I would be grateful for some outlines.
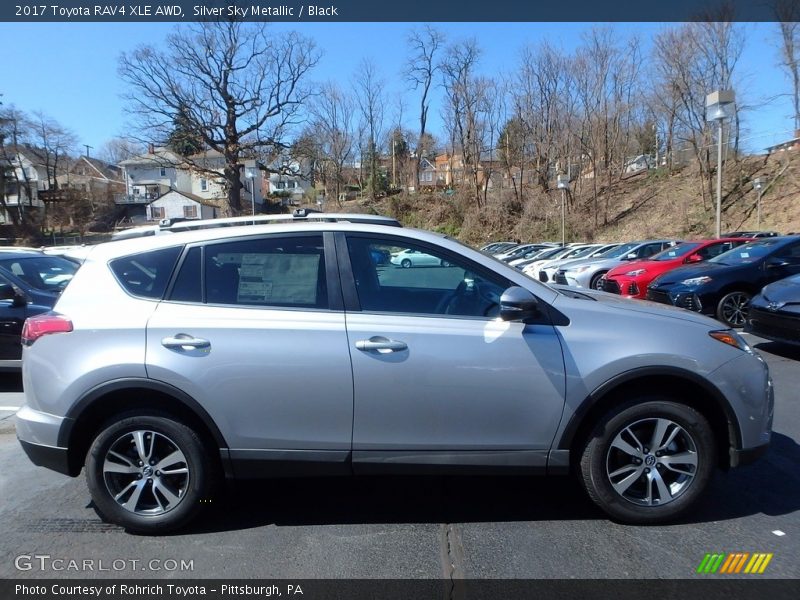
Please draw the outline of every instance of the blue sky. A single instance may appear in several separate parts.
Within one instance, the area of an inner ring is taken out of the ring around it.
[[[175,25],[163,23],[2,23],[0,27],[0,55],[7,57],[3,62],[2,101],[27,111],[42,110],[76,132],[81,144],[89,144],[97,150],[107,139],[126,132],[124,104],[120,97],[125,87],[117,74],[117,59],[120,53],[141,44],[157,44]],[[372,58],[387,83],[389,119],[396,111],[397,99],[405,87],[401,72],[406,54],[406,36],[418,23],[306,23],[292,28],[315,40],[324,56],[312,76],[316,80],[334,79],[347,86],[363,56]],[[790,92],[789,80],[778,67],[777,26],[773,23],[744,24],[747,46],[738,68],[740,84],[736,92],[739,103],[760,107],[743,115],[743,147],[754,152],[792,136],[791,105],[788,97],[779,97]],[[515,64],[520,49],[527,44],[536,44],[545,39],[568,51],[580,44],[581,34],[594,24],[564,23],[440,23],[435,25],[451,40],[474,36],[482,48],[481,70],[487,74],[506,72]],[[653,36],[666,25],[643,23],[623,23],[613,25],[623,35],[639,33],[647,51]],[[405,123],[415,128],[417,97],[405,94]],[[430,127],[435,134],[440,126],[437,106],[433,106]],[[289,29],[289,25],[275,24],[277,31]]]

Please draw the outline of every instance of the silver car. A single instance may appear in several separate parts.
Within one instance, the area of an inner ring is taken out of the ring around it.
[[[654,523],[676,518],[696,502],[717,467],[733,467],[758,457],[770,441],[774,397],[767,367],[739,335],[703,315],[600,293],[548,287],[491,258],[442,235],[375,223],[375,216],[345,218],[204,229],[96,245],[49,313],[28,319],[23,330],[23,375],[26,403],[17,415],[17,436],[32,462],[74,477],[84,470],[94,506],[104,518],[137,532],[160,533],[184,526],[209,502],[221,479],[311,474],[346,475],[406,473],[576,474],[593,501],[613,518],[630,523]],[[441,265],[420,269],[391,268],[374,257],[409,249],[436,257]]]
[[[602,278],[612,269],[622,264],[626,261],[643,260],[667,248],[681,242],[677,240],[648,240],[624,244],[602,257],[577,260],[563,263],[556,272],[553,278],[553,283],[577,287],[601,290],[603,286]]]

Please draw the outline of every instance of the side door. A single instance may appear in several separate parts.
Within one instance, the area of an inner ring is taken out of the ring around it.
[[[767,258],[764,262],[764,269],[765,281],[763,285],[794,275],[800,274],[800,241],[786,245]]]
[[[147,376],[183,389],[206,409],[226,439],[237,476],[268,473],[284,463],[302,461],[315,470],[347,471],[351,441],[353,408],[352,376],[338,276],[331,245],[319,234],[251,236],[187,247],[173,283],[147,325]]]
[[[455,253],[397,236],[337,234],[337,249],[343,271],[343,287],[347,311],[347,328],[354,375],[353,461],[355,472],[383,471],[394,468],[428,468],[481,467],[529,470],[543,468],[564,406],[565,371],[560,342],[555,329],[546,319],[532,325],[498,320],[500,294],[512,284],[494,272]],[[369,258],[378,250],[400,251],[411,249],[434,256],[438,265],[424,269],[405,269],[392,265],[378,266]]]

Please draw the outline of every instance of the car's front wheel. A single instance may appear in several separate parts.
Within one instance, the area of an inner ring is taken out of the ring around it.
[[[641,524],[661,522],[675,518],[690,508],[700,496],[710,480],[716,463],[716,450],[713,431],[705,417],[693,408],[667,398],[643,399],[612,410],[599,421],[590,435],[581,455],[580,474],[584,487],[593,501],[613,518],[623,522]]]
[[[590,288],[593,289],[603,291],[603,279],[607,273],[607,271],[601,271],[592,276],[590,283]]]
[[[216,463],[199,436],[192,429],[168,416],[159,414],[139,415],[129,414],[105,425],[93,441],[86,459],[86,473],[87,483],[97,512],[105,519],[138,533],[160,533],[182,527],[194,517],[208,500],[216,480]]]
[[[751,298],[750,294],[740,291],[734,291],[723,296],[720,300],[717,307],[717,318],[730,327],[743,327],[746,321],[749,303]]]

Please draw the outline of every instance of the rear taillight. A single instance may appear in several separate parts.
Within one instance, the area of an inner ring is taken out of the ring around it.
[[[50,312],[31,317],[26,320],[24,324],[21,336],[21,340],[23,345],[29,346],[38,339],[45,335],[57,333],[64,333],[73,331],[73,325],[70,319],[62,315]]]

